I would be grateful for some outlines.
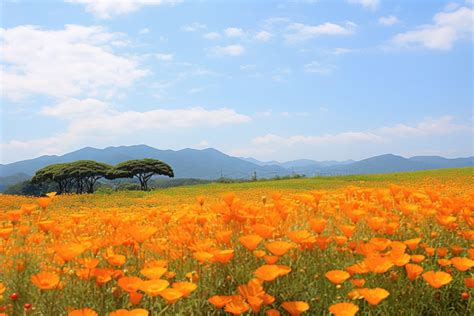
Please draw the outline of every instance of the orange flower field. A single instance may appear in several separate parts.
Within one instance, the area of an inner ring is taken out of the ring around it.
[[[464,178],[441,181],[428,181],[372,184],[360,182],[325,188],[288,189],[272,187],[272,182],[242,190],[232,190],[232,186],[218,190],[203,185],[198,189],[184,189],[180,196],[166,192],[94,194],[57,196],[53,193],[41,198],[0,195],[0,315],[301,315],[469,315],[474,309],[473,297],[474,277],[474,189],[471,176],[468,181]]]

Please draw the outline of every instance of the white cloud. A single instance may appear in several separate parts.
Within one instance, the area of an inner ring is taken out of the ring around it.
[[[292,146],[297,144],[310,145],[318,145],[330,143],[333,144],[341,144],[361,141],[368,142],[384,142],[383,138],[372,133],[364,132],[345,132],[337,134],[331,134],[314,136],[298,135],[288,137],[284,137],[272,134],[257,137],[252,140],[253,145],[257,145],[280,144],[280,146]]]
[[[348,21],[342,25],[328,22],[318,25],[308,25],[300,23],[294,23],[290,24],[287,28],[289,32],[286,34],[284,36],[287,42],[297,42],[311,39],[318,36],[325,35],[348,35],[354,33],[356,28],[356,24],[352,22]]]
[[[353,49],[345,48],[336,48],[332,50],[331,53],[335,55],[341,55],[353,52],[354,51]]]
[[[400,33],[394,36],[391,41],[391,45],[395,47],[425,47],[431,49],[446,50],[450,50],[453,46],[455,42],[463,39],[473,41],[474,10],[472,8],[462,7],[455,11],[449,12],[441,12],[436,14],[433,18],[433,24],[419,26],[418,28],[404,33]]]
[[[309,63],[304,65],[304,71],[307,73],[314,73],[322,75],[326,75],[332,72],[335,68],[334,66],[330,65],[325,65],[320,63],[316,61],[313,61]]]
[[[470,131],[470,126],[457,124],[453,122],[453,117],[449,116],[445,116],[435,119],[431,118],[427,118],[413,126],[401,124],[379,128],[371,131],[348,131],[335,134],[315,135],[298,135],[285,137],[273,134],[268,134],[254,138],[251,142],[255,145],[260,145],[277,144],[287,146],[291,146],[299,144],[310,145],[332,144],[335,143],[339,144],[357,142],[373,142],[378,143],[387,142],[394,138],[407,137],[418,137],[447,134],[463,131]]]
[[[27,25],[6,29],[0,29],[0,45],[2,53],[2,64],[0,70],[3,97],[13,100],[18,100],[33,94],[41,94],[60,98],[82,95],[96,97],[110,97],[116,94],[120,89],[131,86],[138,79],[148,74],[147,70],[141,69],[137,59],[129,56],[122,56],[114,52],[114,47],[127,45],[126,39],[121,33],[111,33],[100,27],[88,27],[77,25],[67,25],[61,30],[43,30],[36,26]]]
[[[238,44],[232,44],[234,45],[220,46],[215,46],[210,48],[209,51],[214,55],[219,57],[228,56],[238,56],[242,55],[245,51],[244,47]]]
[[[150,33],[150,29],[148,28],[142,28],[144,29],[140,29],[138,33],[141,34],[141,35]]]
[[[400,22],[398,18],[395,16],[392,15],[388,16],[383,16],[378,19],[379,24],[386,26],[390,26],[396,24]]]
[[[196,32],[207,28],[208,27],[204,24],[198,23],[199,22],[194,22],[194,23],[182,26],[181,29],[186,32]]]
[[[418,137],[423,136],[434,135],[447,134],[462,131],[468,131],[472,129],[469,126],[457,124],[453,122],[454,118],[451,116],[443,116],[443,117],[432,119],[434,118],[425,118],[424,120],[413,126],[402,124],[398,124],[394,126],[386,127],[381,128],[377,130],[378,133],[385,136],[396,137]]]
[[[264,30],[257,33],[254,38],[259,41],[266,41],[270,40],[273,36],[273,34],[267,31],[264,31]]]
[[[207,140],[204,140],[200,141],[197,145],[196,143],[196,148],[201,149],[209,148],[210,146],[209,142]]]
[[[276,26],[278,25],[285,24],[291,21],[290,20],[290,19],[286,17],[270,17],[272,18],[265,19],[263,22],[263,28],[268,29],[266,30],[272,29]]]
[[[240,37],[244,36],[244,33],[242,29],[240,28],[232,27],[224,29],[224,32],[227,37]]]
[[[347,0],[348,2],[349,3],[354,4],[358,4],[365,8],[373,10],[375,10],[378,8],[380,1],[378,0]]]
[[[210,32],[205,34],[202,36],[206,39],[211,40],[215,40],[221,38],[221,37],[220,33],[216,32]]]
[[[155,56],[158,60],[163,61],[172,61],[173,59],[173,54],[166,54],[162,53],[159,53],[155,54]]]
[[[461,6],[459,3],[449,2],[451,3],[449,3],[445,6],[445,10],[450,11],[455,10]]]
[[[444,135],[455,137],[459,135],[472,135],[472,126],[455,123],[453,117],[447,116],[438,118],[426,118],[415,124],[398,124],[369,130],[355,131],[343,131],[338,133],[314,135],[306,135],[302,134],[285,136],[271,133],[253,138],[245,148],[234,148],[229,152],[243,156],[249,156],[267,159],[283,159],[296,159],[304,157],[325,157],[325,159],[356,159],[360,156],[359,151],[365,153],[364,157],[368,153],[374,155],[386,153],[398,147],[406,152],[414,150],[416,154],[420,154],[420,144],[426,144],[426,140],[436,139]],[[323,107],[319,111],[326,112],[327,108]],[[443,150],[445,154],[449,150]],[[410,148],[406,144],[410,143]]]
[[[120,111],[104,102],[92,99],[79,100],[75,99],[68,99],[54,106],[46,107],[42,109],[41,113],[46,116],[55,117],[66,122],[68,127],[66,131],[44,138],[33,139],[27,141],[13,140],[1,145],[0,150],[3,155],[4,162],[11,161],[19,157],[30,157],[45,154],[54,154],[63,153],[79,146],[90,145],[101,143],[109,144],[113,142],[119,142],[123,137],[132,135],[140,140],[140,135],[145,135],[153,132],[164,131],[169,134],[176,130],[199,128],[211,128],[223,125],[247,123],[252,119],[248,116],[238,113],[234,110],[229,108],[207,109],[200,107],[173,109],[155,109],[141,112],[137,111]]]
[[[65,0],[66,2],[84,5],[87,12],[94,14],[94,16],[100,19],[109,19],[115,15],[121,15],[130,13],[139,9],[144,6],[174,5],[178,3],[182,2],[182,0],[115,0]]]
[[[42,108],[41,113],[42,115],[49,116],[66,119],[75,119],[89,117],[93,117],[97,115],[101,115],[106,112],[110,108],[105,102],[95,99],[89,98],[84,100],[72,99],[68,99],[61,102],[53,106],[47,106]]]

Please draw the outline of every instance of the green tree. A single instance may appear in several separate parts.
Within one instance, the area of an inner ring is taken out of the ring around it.
[[[61,176],[63,176],[72,179],[76,187],[76,193],[94,193],[94,186],[99,179],[105,177],[109,173],[112,168],[110,165],[90,160],[79,160],[68,164],[61,171]]]
[[[139,181],[141,190],[148,190],[148,182],[152,176],[157,175],[162,175],[170,177],[174,177],[173,169],[167,164],[159,160],[147,158],[139,160],[131,160],[120,163],[115,166],[109,173],[106,177],[109,179],[124,178],[131,178],[136,177]]]
[[[40,184],[46,182],[51,181],[56,183],[58,187],[58,193],[61,194],[69,191],[69,189],[72,183],[72,179],[64,176],[63,170],[67,167],[68,163],[61,163],[59,164],[55,164],[49,165],[41,169],[37,170],[34,176],[31,181],[34,184]]]
[[[75,193],[93,193],[94,189],[94,186],[98,179],[106,176],[112,168],[112,166],[94,161],[90,160],[81,160],[73,162],[49,165],[37,171],[35,175],[32,179],[33,184],[43,183],[51,180],[57,184],[59,194],[72,192],[75,187]]]

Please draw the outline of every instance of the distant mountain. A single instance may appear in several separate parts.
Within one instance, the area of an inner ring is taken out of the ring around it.
[[[339,161],[318,161],[307,159],[302,159],[289,161],[285,162],[271,161],[260,161],[256,159],[248,157],[250,158],[239,158],[241,159],[261,166],[272,165],[277,165],[288,169],[295,168],[301,168],[310,167],[317,168],[326,167],[334,165],[343,165],[348,164],[354,162],[353,160]]]
[[[391,154],[381,155],[358,161],[318,161],[303,159],[285,162],[272,161],[264,162],[251,158],[239,158],[230,156],[211,148],[200,150],[193,149],[171,150],[161,150],[145,145],[109,147],[103,149],[88,147],[60,156],[43,156],[36,158],[3,165],[0,165],[0,192],[10,185],[29,179],[39,169],[50,164],[68,162],[79,160],[88,159],[111,164],[116,164],[125,160],[147,158],[154,158],[164,161],[173,167],[176,178],[216,179],[220,177],[250,179],[256,172],[257,178],[269,178],[294,174],[304,174],[308,176],[383,173],[474,166],[474,157],[458,158],[450,159],[437,156],[418,156],[407,158]]]
[[[241,178],[250,178],[255,171],[259,177],[272,177],[276,175],[284,175],[290,173],[285,169],[278,166],[261,166],[233,157],[227,155],[217,150],[210,148],[201,150],[191,149],[184,149],[176,151],[170,150],[161,150],[145,145],[135,145],[131,146],[109,147],[103,149],[99,149],[88,147],[60,156],[44,156],[34,159],[26,160],[4,165],[0,165],[0,176],[5,177],[21,172],[31,176],[39,169],[49,164],[69,162],[78,160],[89,159],[110,164],[116,164],[123,161],[133,159],[152,158],[164,161],[171,165],[177,178],[189,178],[216,179],[220,177]]]
[[[239,159],[253,163],[260,166],[273,165],[281,165],[281,163],[277,161],[260,161],[256,159],[249,157],[239,157]]]
[[[443,157],[437,156],[416,156],[409,158],[409,160],[419,162],[440,168],[451,168],[468,166],[473,164],[473,157],[461,158],[448,159]]]
[[[413,157],[408,159],[403,157],[391,154],[387,154],[373,157],[345,165],[338,165],[325,168],[324,173],[327,174],[355,174],[378,173],[386,173],[434,169],[462,167],[469,166],[474,166],[474,157],[460,158],[450,159],[441,157],[429,156],[421,156]]]
[[[3,192],[6,188],[10,186],[27,180],[30,179],[30,176],[24,173],[18,173],[16,174],[15,174],[3,177],[4,176],[0,177],[0,192]]]

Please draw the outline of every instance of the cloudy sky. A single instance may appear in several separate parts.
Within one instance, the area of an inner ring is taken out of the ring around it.
[[[64,1],[4,0],[1,5],[0,47],[1,105],[1,163],[7,163],[48,154],[61,154],[87,146],[102,148],[119,145],[145,144],[162,149],[203,148],[212,147],[233,155],[280,161],[302,158],[321,160],[361,159],[378,154],[465,156],[473,155],[473,1],[304,0],[272,1],[100,0],[68,0]]]

